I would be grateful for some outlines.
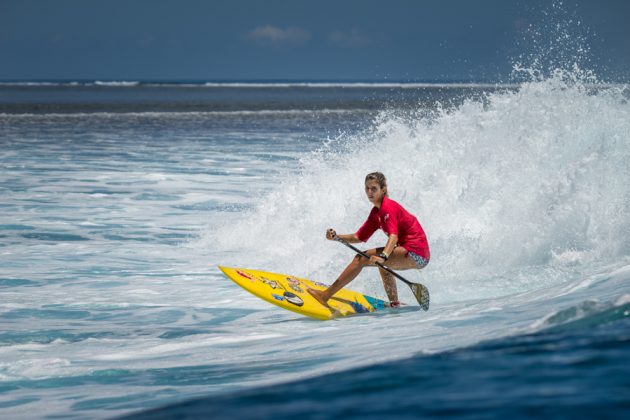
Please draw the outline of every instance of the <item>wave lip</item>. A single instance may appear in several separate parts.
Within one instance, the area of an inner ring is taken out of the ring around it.
[[[585,328],[589,328],[598,325],[616,321],[630,316],[630,295],[625,294],[613,302],[603,302],[596,300],[587,300],[565,309],[554,311],[532,324],[531,328],[535,330],[547,330],[552,331]]]

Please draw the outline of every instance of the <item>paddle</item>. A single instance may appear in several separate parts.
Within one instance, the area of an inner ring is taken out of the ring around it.
[[[410,287],[413,294],[424,311],[428,311],[430,302],[429,290],[423,285],[419,283],[413,283],[404,278],[389,268],[377,262],[376,265],[380,267],[408,285]],[[365,253],[338,236],[334,236],[333,239],[343,244],[362,256],[368,259],[371,257]]]

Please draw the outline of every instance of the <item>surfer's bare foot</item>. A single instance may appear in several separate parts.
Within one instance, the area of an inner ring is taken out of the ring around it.
[[[327,301],[327,299],[324,299],[324,292],[319,290],[309,288],[308,287],[307,292],[320,303],[325,306],[328,306]]]
[[[389,305],[392,308],[400,308],[401,306],[401,302],[397,300],[393,301],[391,301]]]

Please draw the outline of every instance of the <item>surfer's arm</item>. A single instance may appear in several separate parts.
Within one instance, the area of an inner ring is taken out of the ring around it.
[[[337,235],[337,237],[344,240],[349,243],[358,243],[362,242],[354,233],[352,234]]]
[[[330,240],[333,240],[337,238],[342,239],[349,243],[357,243],[362,242],[357,236],[355,233],[351,234],[347,234],[337,235],[336,231],[333,229],[328,229],[326,233],[326,238]]]
[[[398,235],[396,234],[393,234],[389,235],[388,240],[382,252],[388,256],[389,257],[398,243]]]
[[[377,255],[373,255],[370,259],[371,263],[377,262],[381,264],[385,263],[395,248],[398,242],[398,235],[392,234],[388,236],[388,240],[382,252]],[[380,256],[384,254],[384,258]]]

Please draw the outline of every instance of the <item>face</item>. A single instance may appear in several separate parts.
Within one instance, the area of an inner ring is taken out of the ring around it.
[[[381,188],[379,182],[376,180],[368,180],[365,184],[365,191],[368,198],[371,203],[375,204],[380,204],[386,192],[386,188]]]

